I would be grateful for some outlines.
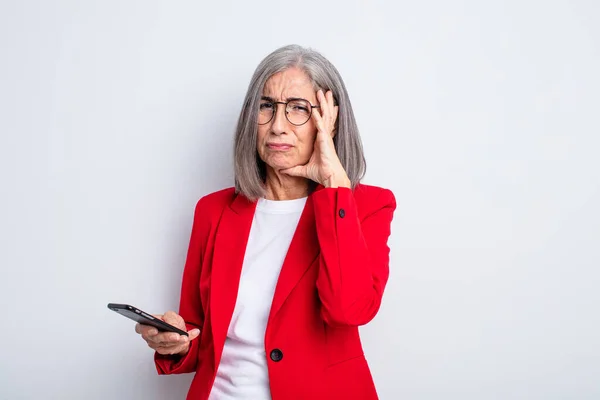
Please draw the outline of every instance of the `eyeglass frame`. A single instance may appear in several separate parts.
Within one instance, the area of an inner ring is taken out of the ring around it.
[[[313,105],[309,100],[301,98],[291,98],[286,101],[288,102],[275,101],[269,97],[263,96],[260,101],[267,101],[275,105],[275,108],[271,117],[267,122],[263,123],[258,123],[258,125],[265,125],[273,120],[277,113],[277,104],[285,105],[284,112],[287,121],[291,124],[295,126],[301,126],[305,124],[310,120],[312,116],[312,112],[314,108],[320,108],[320,105]],[[301,124],[296,124],[290,121],[286,111],[288,103],[299,100],[305,101],[310,107],[310,113],[307,120]],[[259,112],[260,114],[260,107]]]

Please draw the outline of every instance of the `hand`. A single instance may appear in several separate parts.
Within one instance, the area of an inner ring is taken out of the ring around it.
[[[335,135],[335,123],[337,119],[339,107],[334,105],[333,93],[329,91],[324,95],[322,90],[318,90],[317,95],[320,108],[312,110],[312,118],[314,119],[317,131],[313,152],[307,164],[293,167],[281,170],[280,172],[292,176],[301,176],[312,180],[326,187],[337,187],[341,186],[350,187],[350,181],[339,159],[335,150],[333,139]]]
[[[135,327],[136,333],[140,334],[147,343],[149,347],[153,349],[160,354],[165,355],[185,355],[189,350],[190,342],[198,337],[200,333],[199,329],[193,329],[188,332],[189,337],[172,332],[160,332],[154,327],[137,323]],[[169,311],[163,315],[152,315],[157,318],[184,331],[187,329],[184,319],[173,311]]]

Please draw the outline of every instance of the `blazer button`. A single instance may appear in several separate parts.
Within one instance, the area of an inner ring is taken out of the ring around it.
[[[344,218],[345,216],[345,211],[344,209],[340,209],[339,212],[339,214],[340,218]]]
[[[272,361],[277,362],[281,361],[283,357],[283,354],[281,350],[279,349],[273,349],[270,353],[270,357]]]

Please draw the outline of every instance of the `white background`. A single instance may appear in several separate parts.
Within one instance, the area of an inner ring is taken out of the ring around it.
[[[184,399],[192,375],[157,377],[149,350],[133,330],[135,324],[106,309],[107,302],[127,302],[154,313],[176,308],[195,201],[204,194],[232,185],[232,136],[241,102],[254,68],[265,55],[284,44],[295,43],[317,48],[338,67],[348,86],[364,142],[369,169],[365,182],[393,189],[399,205],[393,222],[391,276],[381,311],[373,322],[361,330],[366,353],[382,400],[600,399],[600,112],[600,4],[596,1],[409,1],[395,2],[338,1],[254,2],[160,1],[0,1],[0,145],[1,178],[0,217],[1,314],[0,399]]]

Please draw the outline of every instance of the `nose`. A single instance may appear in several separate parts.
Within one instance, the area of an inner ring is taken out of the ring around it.
[[[274,110],[274,114],[271,126],[271,129],[274,134],[279,135],[285,133],[286,128],[288,123],[287,119],[285,115],[286,110],[285,109],[285,104],[274,103],[275,108]],[[281,112],[278,111],[281,108]],[[280,105],[283,107],[279,107]]]

